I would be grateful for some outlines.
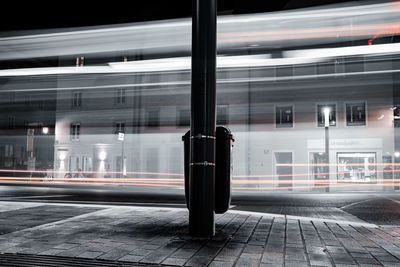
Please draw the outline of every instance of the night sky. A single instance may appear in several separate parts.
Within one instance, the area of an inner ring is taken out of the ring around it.
[[[59,0],[47,1],[15,1],[2,2],[2,13],[0,16],[0,31],[7,31],[72,27],[114,24],[144,21],[177,18],[190,17],[192,0],[146,0],[142,1],[138,0],[122,1],[117,0],[109,1],[97,1],[90,4],[90,1],[63,1]],[[262,12],[270,12],[289,9],[341,2],[345,2],[349,0],[240,0],[218,0],[218,10],[219,14],[238,14]]]

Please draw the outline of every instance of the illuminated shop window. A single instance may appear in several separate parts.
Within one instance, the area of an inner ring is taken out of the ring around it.
[[[326,154],[323,152],[310,152],[309,156],[310,158],[310,170],[315,180],[324,179],[328,179],[329,177],[329,166],[327,160]]]
[[[338,163],[337,172],[337,177],[338,181],[353,182],[369,182],[376,179],[376,153],[337,153],[337,165]]]

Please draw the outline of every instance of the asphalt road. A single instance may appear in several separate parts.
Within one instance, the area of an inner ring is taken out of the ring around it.
[[[261,213],[265,213],[289,215],[345,221],[362,221],[379,225],[385,225],[389,226],[400,225],[400,192],[376,193],[371,192],[339,193],[295,193],[234,191],[232,195],[232,210]],[[179,207],[186,207],[183,190],[177,189],[158,189],[142,187],[112,186],[84,186],[80,185],[56,186],[37,186],[3,185],[0,188],[0,200],[17,201],[78,203],[93,204],[122,205],[156,206]]]

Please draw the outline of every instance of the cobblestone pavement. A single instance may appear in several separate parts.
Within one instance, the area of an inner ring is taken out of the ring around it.
[[[76,258],[164,265],[187,266],[351,266],[400,266],[400,227],[382,227],[356,222],[336,222],[332,220],[311,220],[307,218],[231,211],[223,215],[216,215],[216,236],[212,239],[203,239],[191,238],[188,234],[188,213],[186,209],[174,208],[52,204],[47,203],[39,204],[0,201],[1,225],[8,230],[0,234],[0,253],[9,253],[43,255],[51,255]],[[43,216],[43,223],[38,224],[39,215]]]

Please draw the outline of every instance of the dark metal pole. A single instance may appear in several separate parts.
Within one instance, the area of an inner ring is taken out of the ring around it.
[[[189,231],[192,236],[205,237],[209,237],[213,236],[215,231],[214,214],[215,159],[215,140],[216,118],[216,0],[193,0],[192,37],[192,78],[191,103],[190,176],[189,213]]]
[[[328,171],[327,176],[327,182],[325,190],[327,192],[329,192],[330,188],[330,167],[329,150],[329,126],[325,126],[325,153],[327,168]]]

